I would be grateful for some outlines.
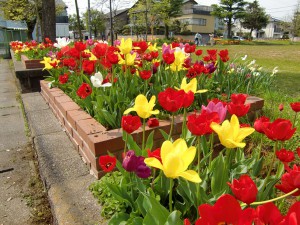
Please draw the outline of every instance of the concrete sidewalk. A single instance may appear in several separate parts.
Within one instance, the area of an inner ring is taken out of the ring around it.
[[[63,130],[52,112],[39,93],[32,93],[22,94],[21,96],[31,133],[31,140],[35,148],[38,159],[40,175],[48,194],[48,198],[50,203],[53,216],[54,224],[69,224],[73,225],[80,224],[105,224],[100,215],[100,206],[87,188],[95,179],[89,172],[87,167],[81,159],[75,148]],[[17,133],[6,133],[4,139],[13,139],[12,137],[18,135],[20,141],[24,140]],[[11,118],[19,123],[21,118]],[[2,60],[3,63],[8,66],[8,60]],[[1,78],[4,71],[1,67],[0,74]],[[8,81],[4,80],[3,85],[8,85]],[[13,106],[5,110],[15,110]],[[24,125],[18,125],[23,127],[24,134]],[[8,108],[10,104],[6,103]],[[28,224],[26,223],[18,223],[21,224]]]

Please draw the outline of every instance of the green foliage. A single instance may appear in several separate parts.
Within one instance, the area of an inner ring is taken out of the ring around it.
[[[78,28],[77,18],[76,14],[70,14],[68,17],[69,25],[69,29],[74,31],[79,29]],[[80,22],[80,26],[81,30],[84,30],[83,20],[81,18]]]
[[[126,208],[126,206],[124,202],[120,201],[117,200],[112,194],[107,185],[110,184],[114,184],[114,182],[120,183],[122,178],[121,173],[119,172],[113,172],[113,176],[112,178],[112,173],[108,173],[104,176],[98,181],[96,181],[89,186],[89,190],[91,191],[94,196],[102,206],[101,209],[101,216],[106,219],[110,219],[113,215],[117,213],[121,213],[122,216],[122,212],[125,212]]]
[[[220,4],[219,5],[215,4],[212,5],[213,10],[211,14],[221,19],[224,19],[224,21],[227,26],[228,30],[227,37],[230,38],[231,38],[231,32],[232,24],[235,19],[242,18],[244,15],[245,11],[244,6],[248,3],[243,0],[220,0]]]
[[[99,11],[96,9],[91,9],[90,11],[91,23],[90,25],[92,33],[93,33],[95,38],[101,33],[105,31],[105,24],[106,20],[105,16],[103,12]],[[88,23],[88,11],[86,11],[83,15],[85,23],[86,30],[89,30]]]
[[[249,37],[252,38],[252,31],[255,30],[259,30],[266,26],[269,20],[269,18],[267,14],[265,13],[264,9],[260,7],[258,2],[256,0],[252,3],[249,3],[246,9],[245,15],[241,19],[241,23],[244,28],[250,29],[250,32]]]

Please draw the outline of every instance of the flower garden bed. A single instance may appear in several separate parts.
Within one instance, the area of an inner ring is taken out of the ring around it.
[[[44,64],[40,63],[41,59],[30,59],[25,55],[21,55],[21,60],[26,69],[40,69],[44,68]]]
[[[100,167],[98,162],[101,155],[106,155],[108,151],[116,155],[121,159],[121,154],[124,147],[124,142],[122,138],[122,129],[115,129],[107,131],[103,126],[80,108],[70,97],[65,94],[58,88],[49,88],[47,81],[41,81],[41,93],[45,100],[49,105],[55,115],[59,120],[84,161],[88,166],[92,175],[99,179],[104,173]],[[158,127],[152,128],[146,127],[146,135],[148,136],[151,131],[154,130],[154,147],[159,147],[165,139],[163,137],[159,129],[169,132],[170,128],[170,121],[164,120],[160,120]],[[246,103],[251,105],[248,115],[249,120],[253,120],[256,115],[261,113],[264,104],[264,100],[260,98],[252,96],[248,96]],[[180,136],[182,127],[182,116],[177,116],[175,120],[173,136],[174,138],[178,138]],[[142,127],[132,134],[134,140],[140,145],[142,141]]]

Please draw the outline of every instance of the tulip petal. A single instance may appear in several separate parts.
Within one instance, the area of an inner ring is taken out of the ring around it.
[[[231,144],[233,145],[231,146],[226,146],[224,147],[231,148],[236,148],[234,147],[244,148],[246,145],[246,143],[238,142],[234,141],[231,139],[227,139],[225,140]]]
[[[232,115],[230,122],[231,127],[232,129],[231,128],[232,132],[232,136],[234,137],[237,137],[239,133],[240,125],[239,126],[239,121],[236,115],[234,115],[236,114]]]
[[[168,154],[173,151],[173,144],[169,141],[164,141],[161,147],[161,155],[162,163],[165,164],[166,160]]]
[[[222,126],[217,123],[213,122],[212,122],[210,126],[212,129],[213,130],[218,134],[222,132]],[[225,123],[225,122],[226,121],[222,122]]]
[[[149,157],[151,158],[146,158],[144,161],[147,166],[153,167],[163,170],[163,167],[160,161],[157,159],[153,157]]]
[[[192,146],[189,148],[183,153],[182,158],[182,159],[184,163],[184,170],[186,170],[190,164],[191,164],[195,157],[196,153],[196,147]]]
[[[196,171],[192,170],[189,170],[182,172],[178,175],[181,177],[185,178],[185,179],[195,183],[199,183],[201,182],[201,178],[200,178],[198,173]]]
[[[174,178],[178,178],[179,174],[184,171],[184,164],[182,158],[178,155],[170,153],[166,156],[165,162],[163,162],[163,166],[164,168],[163,170],[166,177]]]
[[[135,111],[135,109],[133,108],[127,108],[129,109],[125,110],[123,114],[127,114],[133,111]]]
[[[236,137],[236,141],[240,141],[239,142],[241,141],[246,137],[254,132],[255,130],[254,128],[246,127],[244,128],[240,128],[238,136]]]
[[[207,89],[204,89],[196,91],[196,93],[204,93],[208,91]]]
[[[159,110],[153,110],[155,111],[150,111],[151,114],[156,114],[154,115],[159,114]]]
[[[178,139],[173,143],[174,153],[177,154],[181,154],[185,152],[187,148],[187,144],[186,143],[183,139],[180,138]]]
[[[148,104],[148,102],[145,96],[141,94],[137,96],[135,100],[135,105],[138,105],[143,106]]]

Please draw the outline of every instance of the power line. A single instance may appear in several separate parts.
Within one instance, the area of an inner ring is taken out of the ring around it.
[[[296,4],[294,5],[292,5],[283,7],[271,8],[267,9],[267,10],[280,9],[285,8],[294,7],[298,5]]]

